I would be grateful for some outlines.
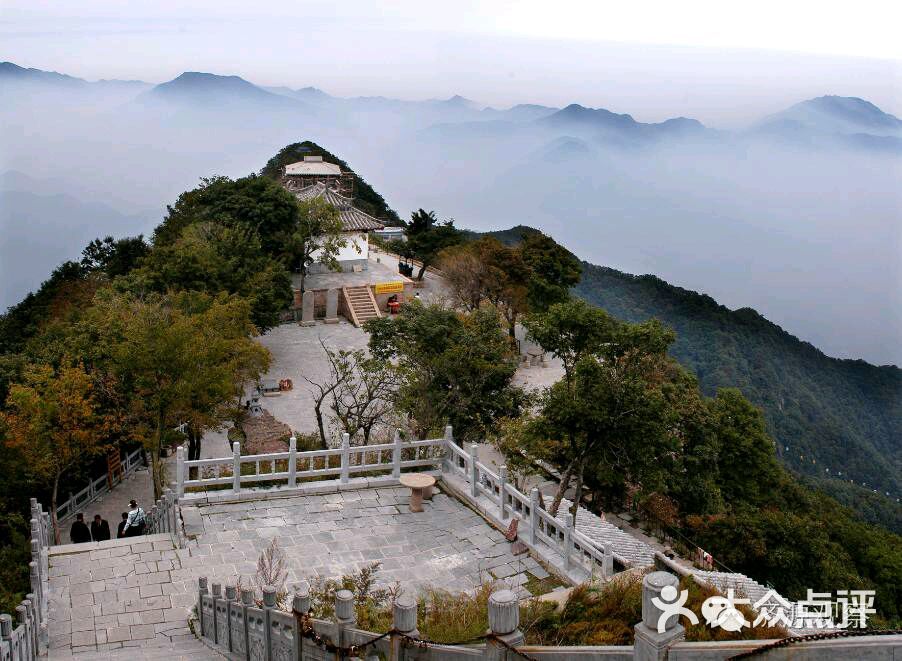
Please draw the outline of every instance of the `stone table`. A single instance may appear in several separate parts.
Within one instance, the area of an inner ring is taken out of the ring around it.
[[[411,512],[423,512],[422,504],[423,498],[430,498],[432,493],[432,488],[436,481],[433,476],[426,474],[415,474],[404,474],[400,476],[399,480],[402,485],[411,489],[409,508]]]

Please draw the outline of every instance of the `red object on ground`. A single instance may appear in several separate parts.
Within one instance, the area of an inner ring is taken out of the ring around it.
[[[400,309],[401,303],[398,301],[392,301],[388,303],[389,310],[391,314],[398,314]]]

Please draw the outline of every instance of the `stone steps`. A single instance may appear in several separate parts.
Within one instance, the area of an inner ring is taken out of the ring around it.
[[[196,599],[191,583],[180,579],[182,555],[171,534],[156,534],[92,543],[62,545],[50,548],[49,555],[48,631],[50,642],[49,659],[129,659],[135,661],[158,659],[221,659],[220,655],[207,647],[193,635],[188,626],[190,610]]]
[[[359,325],[368,320],[382,316],[375,304],[368,287],[366,286],[359,286],[357,287],[348,287],[344,289],[346,300],[352,311],[353,320]]]
[[[655,549],[640,540],[636,539],[612,524],[605,521],[581,506],[577,512],[576,529],[590,539],[599,549],[603,549],[605,543],[611,543],[613,552],[629,561],[636,567],[645,567],[654,565]],[[562,499],[557,519],[563,523],[563,514],[569,511],[572,506],[572,502],[566,499]]]

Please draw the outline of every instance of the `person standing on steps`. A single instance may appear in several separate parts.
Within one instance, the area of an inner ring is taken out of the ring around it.
[[[75,522],[73,522],[70,532],[70,538],[73,543],[83,543],[92,541],[90,530],[84,521],[84,517],[82,513],[77,513]]]
[[[108,522],[102,518],[100,514],[96,514],[91,525],[91,535],[94,541],[105,541],[110,539],[110,530]]]
[[[125,536],[125,532],[128,516],[128,512],[121,512],[121,520],[118,525],[117,530],[117,538],[122,538]]]
[[[140,508],[135,500],[131,500],[129,504],[130,508],[127,518],[125,528],[125,537],[130,537],[143,535],[146,527],[146,516],[144,510]]]

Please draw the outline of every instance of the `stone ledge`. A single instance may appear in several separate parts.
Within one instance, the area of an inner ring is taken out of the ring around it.
[[[119,548],[139,544],[157,542],[171,542],[174,548],[176,545],[171,534],[167,533],[162,533],[123,538],[120,538],[97,542],[89,542],[74,544],[68,544],[53,546],[49,547],[49,554],[51,557],[71,554],[77,554],[106,549]]]
[[[278,499],[309,495],[319,495],[364,489],[402,486],[397,478],[388,475],[375,477],[352,477],[346,484],[337,479],[300,484],[294,488],[282,487],[271,489],[243,489],[237,493],[231,490],[224,490],[217,492],[196,492],[184,494],[179,501],[183,511],[188,506],[202,507],[207,505]],[[440,469],[421,471],[439,480],[442,473]]]

